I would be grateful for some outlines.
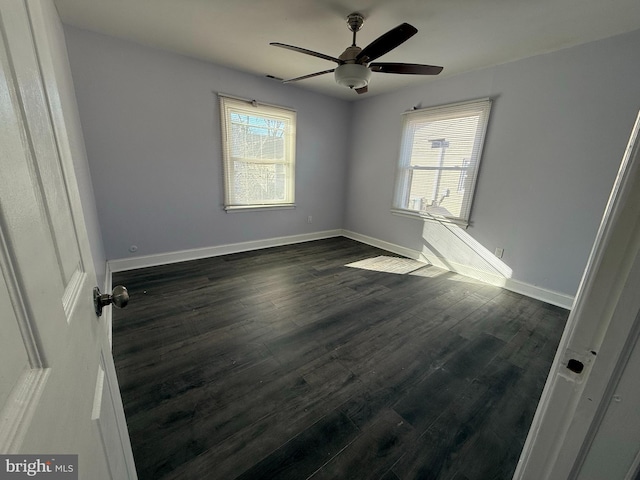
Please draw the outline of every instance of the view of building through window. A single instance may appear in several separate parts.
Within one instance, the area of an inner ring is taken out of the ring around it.
[[[230,118],[231,122],[231,155],[233,162],[233,196],[240,204],[256,204],[275,201],[284,201],[286,197],[285,145],[284,140],[285,123],[280,120],[248,115],[232,112]]]
[[[468,216],[479,162],[479,157],[489,112],[489,102],[471,104],[422,110],[405,116],[400,163],[399,179],[396,195],[396,208],[452,219],[468,220]]]
[[[451,119],[432,122],[422,126],[418,126],[414,132],[411,159],[412,175],[410,190],[410,209],[436,213],[459,218],[467,189],[463,182],[469,178],[467,174],[473,150],[473,137],[469,138],[466,132],[477,130],[479,116]]]
[[[258,207],[293,203],[294,183],[295,112],[271,106],[263,106],[258,104],[221,96],[221,102],[225,183],[225,204],[227,208],[252,206]]]

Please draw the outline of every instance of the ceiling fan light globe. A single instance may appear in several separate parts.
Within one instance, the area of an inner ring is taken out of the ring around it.
[[[360,88],[367,86],[372,72],[366,66],[358,64],[344,64],[337,67],[334,72],[336,83],[342,86],[345,86],[354,89]]]

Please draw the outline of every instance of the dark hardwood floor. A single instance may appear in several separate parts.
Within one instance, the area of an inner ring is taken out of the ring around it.
[[[172,479],[379,479],[384,480],[439,479],[464,480],[511,479],[567,317],[568,311],[431,266],[426,266],[342,237],[115,274],[114,283],[127,285],[132,300],[126,310],[114,311],[113,350],[139,477],[143,480]]]

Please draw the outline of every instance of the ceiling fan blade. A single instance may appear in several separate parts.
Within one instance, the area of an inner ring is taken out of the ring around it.
[[[288,83],[292,82],[306,79],[325,74],[329,73],[334,72],[335,69],[331,69],[327,70],[310,74],[294,78],[285,80],[283,80],[283,83]]]
[[[440,66],[402,63],[373,63],[369,65],[370,70],[374,72],[401,74],[428,75],[438,75],[444,68]]]
[[[363,94],[368,92],[368,87],[366,84],[364,87],[358,88],[355,89],[358,94]]]
[[[387,53],[403,43],[417,33],[417,29],[408,23],[403,23],[379,37],[363,49],[356,57],[356,62],[362,63],[362,60],[369,62],[374,60]]]
[[[299,47],[294,46],[280,43],[276,42],[271,42],[270,45],[279,47],[287,49],[301,53],[313,56],[327,60],[335,62],[340,65],[344,63],[343,61],[337,58],[317,52],[306,49]]]

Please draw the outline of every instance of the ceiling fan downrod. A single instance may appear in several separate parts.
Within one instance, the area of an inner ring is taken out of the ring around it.
[[[358,13],[353,13],[347,16],[347,24],[349,28],[353,33],[352,42],[352,46],[356,46],[356,33],[361,29],[364,22],[364,16]]]

